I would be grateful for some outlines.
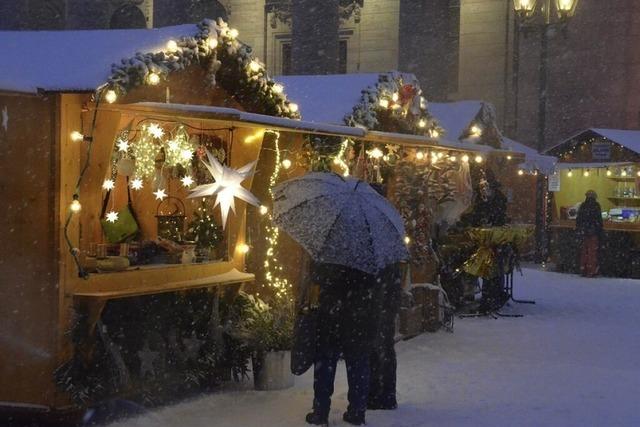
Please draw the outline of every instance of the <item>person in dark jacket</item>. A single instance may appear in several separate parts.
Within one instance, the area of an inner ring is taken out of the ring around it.
[[[306,420],[309,424],[327,425],[334,385],[335,373],[338,360],[342,354],[345,360],[349,390],[348,395],[349,406],[343,417],[344,421],[354,425],[364,425],[369,387],[369,359],[376,327],[374,308],[375,278],[359,271],[338,265],[316,264],[312,268],[312,281],[320,286],[320,292],[318,298],[317,339],[316,358],[314,362],[314,390],[313,411],[307,415]]]
[[[576,220],[576,230],[578,235],[582,240],[582,244],[580,258],[580,267],[582,276],[592,277],[598,274],[599,267],[598,264],[598,250],[600,238],[603,230],[603,225],[601,208],[597,200],[597,195],[595,191],[589,190],[585,195],[585,200],[579,207]]]
[[[376,304],[376,310],[379,314],[377,330],[370,359],[370,379],[368,403],[368,409],[377,410],[391,410],[397,408],[396,391],[396,376],[397,362],[395,350],[395,334],[396,318],[399,312],[402,288],[402,271],[401,264],[391,264],[381,272],[377,279],[378,285]]]

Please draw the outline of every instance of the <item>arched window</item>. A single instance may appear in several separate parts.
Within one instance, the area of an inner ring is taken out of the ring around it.
[[[110,19],[110,28],[113,29],[138,28],[147,28],[146,19],[142,11],[137,7],[133,5],[126,5],[117,9]]]

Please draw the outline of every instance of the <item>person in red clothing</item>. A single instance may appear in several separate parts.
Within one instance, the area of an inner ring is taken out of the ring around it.
[[[598,250],[603,228],[602,214],[600,205],[597,201],[597,195],[595,191],[589,190],[585,195],[585,201],[580,205],[576,220],[576,229],[578,236],[582,239],[582,243],[580,255],[580,270],[582,275],[588,277],[593,277],[597,275],[599,270],[598,259]]]

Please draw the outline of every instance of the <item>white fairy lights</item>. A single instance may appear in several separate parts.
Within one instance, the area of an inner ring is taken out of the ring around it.
[[[291,285],[286,278],[282,277],[283,268],[278,259],[276,254],[276,250],[278,245],[279,233],[278,227],[273,224],[273,218],[271,213],[268,213],[265,228],[267,244],[267,250],[264,261],[265,281],[270,288],[275,291],[275,297],[279,299],[292,299],[291,289]],[[280,155],[281,155],[279,145],[280,133],[276,131],[270,130],[268,132],[274,135],[275,165],[273,172],[269,180],[269,195],[273,201],[273,188],[276,184],[280,173],[281,164]]]

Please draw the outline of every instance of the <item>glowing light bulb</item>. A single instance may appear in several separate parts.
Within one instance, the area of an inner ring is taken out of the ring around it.
[[[71,140],[75,142],[79,142],[84,140],[84,135],[78,131],[72,131],[70,135]]]
[[[426,127],[427,123],[426,120],[422,119],[421,118],[418,122],[418,126],[421,128],[422,128]]]
[[[284,159],[282,162],[282,167],[285,169],[289,169],[292,165],[292,164],[291,160],[287,159]]]
[[[227,33],[230,38],[235,39],[239,36],[239,32],[237,29],[233,28],[229,30],[228,33]]]
[[[392,97],[393,102],[397,102],[399,98],[399,97],[398,93],[394,93],[393,92]]]
[[[483,160],[482,156],[478,155],[479,156],[476,156],[474,160],[475,160],[476,163],[482,163],[483,161]]]
[[[621,173],[621,176],[626,177],[627,175],[627,171],[623,169]]]
[[[268,213],[268,209],[267,206],[263,205],[262,204],[259,208],[259,213],[262,215],[264,215]]]
[[[298,104],[294,103],[290,103],[289,106],[289,110],[294,113],[296,113],[299,109],[299,108]]]
[[[462,161],[466,163],[469,161],[469,156],[465,154],[465,155],[462,156]]]
[[[250,249],[249,245],[248,245],[245,243],[239,243],[237,247],[238,252],[243,255],[248,253]]]
[[[210,49],[214,49],[217,48],[218,44],[218,42],[217,38],[213,37],[209,37],[207,42]]]
[[[82,208],[81,204],[78,199],[77,196],[74,196],[74,200],[71,202],[70,206],[70,210],[74,213],[80,212]]]
[[[568,178],[569,177],[572,177],[573,175],[573,173],[570,169],[567,173]]]
[[[507,160],[512,160],[512,155],[508,155],[506,156]]]
[[[277,83],[273,85],[272,89],[274,93],[279,94],[283,93],[284,91],[284,87],[280,84]]]
[[[405,241],[403,242],[407,245],[410,244],[411,240],[409,236],[405,236],[403,240]]]
[[[584,178],[585,177],[589,177],[590,175],[590,174],[589,170],[585,170],[583,173]]]
[[[430,131],[430,134],[432,138],[438,138],[440,135],[439,131],[434,129]]]
[[[444,157],[444,153],[442,152],[438,152],[437,155],[438,158],[440,159]]]
[[[150,85],[156,85],[160,83],[160,76],[156,73],[153,72],[148,75],[147,80]]]
[[[606,171],[606,176],[610,176],[612,175],[612,171],[608,169]]]
[[[518,175],[522,176],[523,174],[524,176],[524,172],[521,168],[519,171],[518,169]]]
[[[386,99],[380,99],[379,102],[379,106],[383,108],[388,108],[389,106],[389,101]]]
[[[106,102],[110,103],[110,104],[115,102],[117,99],[117,95],[115,91],[110,89],[110,90],[107,91],[104,98],[105,98]]]
[[[457,161],[457,157],[455,155],[451,155],[449,158],[449,159],[451,162],[455,162]]]
[[[172,53],[173,53],[177,52],[178,48],[178,44],[177,43],[175,40],[169,40],[166,46],[168,51]]]
[[[477,125],[473,125],[470,130],[472,136],[476,136],[477,137],[481,135],[482,134],[482,130],[480,126]]]
[[[249,65],[249,69],[253,72],[255,73],[259,72],[262,68],[261,64],[255,60],[252,60]]]
[[[368,151],[367,152],[368,156],[374,159],[379,159],[383,157],[384,153],[379,148],[375,147],[374,148]]]

